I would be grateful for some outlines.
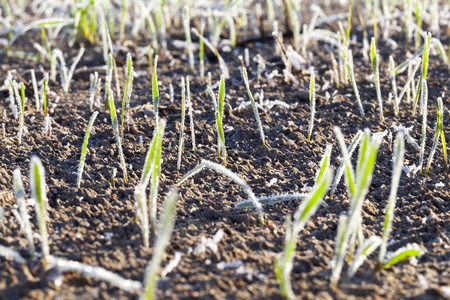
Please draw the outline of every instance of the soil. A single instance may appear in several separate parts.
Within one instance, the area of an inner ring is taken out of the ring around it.
[[[136,58],[135,46],[146,46],[149,39],[145,37],[127,47],[135,60],[136,76],[131,101],[131,123],[126,127],[123,148],[128,171],[128,183],[123,178],[109,114],[101,105],[90,139],[81,189],[75,187],[81,146],[90,116],[88,94],[90,84],[88,71],[76,72],[69,93],[64,93],[59,82],[50,82],[50,88],[61,98],[49,97],[52,133],[46,137],[43,131],[44,118],[41,112],[35,110],[32,91],[29,87],[25,122],[27,130],[19,147],[16,137],[18,126],[10,108],[7,91],[0,91],[0,111],[6,110],[6,137],[0,137],[0,205],[7,211],[0,227],[0,244],[18,251],[26,258],[30,258],[26,240],[12,211],[16,203],[12,188],[12,171],[20,167],[29,199],[28,177],[30,156],[36,155],[42,159],[46,172],[50,243],[51,255],[102,267],[133,280],[142,281],[145,267],[151,259],[153,248],[144,249],[139,225],[133,221],[135,208],[133,193],[138,182],[154,128],[152,109],[151,80],[145,60]],[[269,62],[267,73],[277,69],[281,75],[284,66],[275,54],[273,40],[269,38],[244,43],[240,35],[239,47],[221,53],[230,71],[231,79],[226,81],[227,107],[224,122],[229,168],[243,178],[258,196],[300,191],[314,184],[315,173],[326,145],[333,144],[332,167],[338,169],[340,152],[333,131],[334,126],[340,126],[348,144],[358,130],[368,128],[373,132],[387,130],[395,136],[394,125],[413,126],[411,136],[420,141],[422,116],[412,116],[412,105],[403,100],[399,117],[395,115],[392,103],[384,102],[385,121],[380,121],[374,85],[366,76],[372,73],[371,64],[365,62],[362,54],[361,29],[355,28],[356,41],[352,46],[358,86],[368,120],[362,122],[350,83],[337,89],[332,85],[324,92],[321,88],[330,77],[331,62],[329,44],[318,43],[307,48],[315,57],[295,73],[299,86],[285,82],[283,75],[274,76],[274,87],[264,77],[259,84],[256,79],[257,63],[252,60],[248,69],[253,95],[263,89],[265,99],[284,101],[289,107],[275,106],[260,115],[268,145],[263,147],[251,107],[237,108],[248,96],[240,76],[238,55],[244,55],[244,47],[249,48],[252,59],[258,53]],[[235,203],[246,198],[246,194],[229,179],[212,171],[205,170],[180,186],[175,228],[163,262],[163,267],[179,252],[183,257],[174,270],[158,281],[158,298],[207,299],[276,299],[281,297],[274,271],[274,261],[283,250],[286,214],[295,212],[300,201],[290,201],[264,207],[267,225],[260,225],[255,210],[234,208]],[[405,299],[436,299],[445,297],[441,287],[450,286],[450,181],[443,164],[442,148],[439,144],[429,175],[407,175],[402,171],[389,252],[409,243],[416,243],[427,250],[417,261],[407,260],[378,273],[374,270],[378,251],[370,256],[351,280],[341,280],[337,292],[330,289],[330,262],[333,258],[338,218],[349,209],[349,198],[342,180],[333,198],[326,197],[327,208],[322,206],[300,233],[291,278],[295,294],[305,299]],[[204,159],[218,162],[213,102],[204,93],[206,86],[197,73],[190,73],[186,53],[170,44],[169,49],[173,58],[161,54],[158,66],[161,102],[160,115],[168,121],[163,145],[163,163],[158,200],[158,213],[168,191],[180,177]],[[126,292],[78,273],[65,273],[62,285],[58,286],[36,267],[28,272],[17,263],[0,257],[0,299],[137,299],[138,292]],[[393,153],[387,135],[380,146],[373,179],[363,209],[364,238],[380,235],[391,183]],[[429,99],[426,159],[431,148],[436,118],[436,99],[445,91],[444,108],[449,107],[450,72],[437,53],[431,53],[428,73]],[[191,131],[186,127],[186,144],[180,172],[176,170],[180,123],[181,75],[189,75],[194,109],[196,151],[191,150]],[[389,54],[399,64],[414,52],[413,45],[404,43],[402,32],[391,36],[400,46],[394,50],[379,38],[381,91],[385,100],[391,89],[387,70]],[[48,63],[0,56],[2,82],[13,68],[28,82],[31,78],[29,68],[50,70]],[[318,97],[312,142],[306,142],[311,107],[308,98],[297,91],[309,89],[308,64],[314,67],[318,95],[332,94],[332,98]],[[87,49],[77,68],[104,66],[100,46],[86,45]],[[212,238],[220,229],[224,234],[216,252],[209,249],[199,255],[193,251],[203,237]],[[31,32],[15,42],[13,49],[32,50],[31,42],[40,40],[39,32]],[[205,67],[216,83],[221,73],[217,61],[211,55]],[[407,143],[404,165],[418,164],[419,154]],[[121,63],[125,60],[126,50],[116,53],[123,90],[124,76]],[[221,269],[219,263],[242,260],[242,267]],[[449,141],[449,111],[445,109],[443,126]],[[77,44],[74,49],[61,48],[67,57],[74,58],[78,50]],[[173,28],[169,32],[172,39],[183,39],[182,31]],[[169,101],[169,82],[174,85],[175,99],[173,106]],[[400,89],[407,79],[405,72],[396,77]],[[442,44],[449,45],[449,33],[441,35]],[[139,138],[143,135],[145,153],[140,151]],[[112,168],[117,168],[117,176],[111,186]],[[30,208],[32,223],[36,223],[34,209]],[[37,71],[38,80],[42,79],[42,72]],[[104,69],[100,74],[104,81]]]

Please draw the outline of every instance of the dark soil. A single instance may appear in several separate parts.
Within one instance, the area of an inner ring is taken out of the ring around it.
[[[26,128],[22,144],[18,147],[16,135],[18,126],[10,108],[7,91],[0,91],[0,109],[7,111],[6,137],[0,139],[0,204],[7,211],[0,228],[0,243],[18,251],[26,258],[30,257],[25,238],[13,213],[16,203],[12,188],[12,171],[20,167],[29,198],[28,177],[30,156],[38,155],[46,168],[50,245],[51,255],[106,268],[130,279],[142,281],[145,267],[152,257],[152,248],[144,249],[139,225],[134,222],[134,188],[140,179],[145,153],[140,152],[139,136],[143,135],[146,152],[153,133],[151,82],[147,64],[134,65],[139,74],[135,79],[131,105],[132,123],[126,127],[123,148],[128,170],[128,183],[123,178],[109,114],[102,106],[91,135],[81,189],[75,188],[81,146],[90,115],[88,100],[89,72],[79,72],[74,76],[69,93],[64,94],[59,82],[51,82],[50,88],[62,98],[57,104],[51,96],[52,136],[46,137],[43,132],[44,119],[41,112],[35,111],[32,90],[27,89]],[[412,105],[403,99],[400,116],[395,116],[393,106],[386,99],[391,87],[387,71],[389,54],[399,63],[405,60],[408,52],[414,52],[413,45],[404,44],[402,32],[392,36],[400,45],[394,52],[379,38],[380,64],[385,121],[380,123],[374,85],[364,77],[371,74],[371,65],[363,61],[361,37],[363,32],[355,30],[357,44],[352,45],[358,86],[366,110],[367,122],[362,122],[351,85],[341,86],[330,100],[319,96],[316,107],[315,124],[311,144],[306,141],[310,112],[309,100],[298,92],[309,87],[308,65],[296,73],[300,88],[285,82],[282,75],[274,77],[275,87],[264,78],[256,83],[256,62],[252,61],[249,70],[253,95],[264,89],[265,99],[285,101],[291,108],[276,106],[261,115],[268,146],[263,147],[251,107],[238,108],[239,102],[249,100],[239,72],[238,55],[243,55],[245,46],[249,48],[251,57],[259,53],[270,62],[281,62],[280,57],[274,55],[274,44],[271,38],[248,43],[222,54],[230,70],[231,78],[226,83],[228,109],[224,121],[229,168],[247,181],[257,196],[299,191],[314,184],[315,173],[326,145],[333,144],[332,167],[338,168],[340,151],[333,133],[334,126],[340,126],[348,144],[358,129],[369,128],[372,133],[387,130],[395,136],[394,125],[414,126],[410,134],[419,142],[422,117],[412,115]],[[237,210],[234,203],[246,199],[245,193],[230,180],[206,169],[180,187],[175,228],[163,262],[163,268],[179,251],[183,257],[175,269],[158,283],[159,298],[245,299],[280,298],[280,293],[274,270],[274,260],[283,251],[285,214],[294,212],[300,202],[292,201],[265,207],[267,226],[260,226],[255,210]],[[394,298],[430,299],[443,297],[440,287],[450,286],[450,181],[443,164],[442,148],[439,144],[429,175],[408,176],[402,172],[389,252],[409,243],[417,243],[427,251],[414,265],[408,259],[379,273],[375,271],[377,252],[370,257],[351,280],[341,280],[338,292],[329,288],[331,270],[327,267],[334,256],[335,237],[339,215],[349,209],[349,198],[342,180],[333,200],[325,198],[329,208],[321,207],[300,234],[291,278],[296,295],[309,299]],[[175,63],[162,54],[158,66],[158,78],[160,82],[161,116],[168,121],[163,145],[163,163],[158,212],[168,190],[180,177],[204,159],[220,162],[217,158],[217,141],[212,100],[204,94],[206,86],[197,73],[191,74],[184,51],[169,46]],[[77,273],[66,273],[61,287],[46,279],[37,268],[29,273],[17,263],[0,258],[0,299],[82,299],[137,298],[137,293],[129,293]],[[393,153],[386,135],[379,151],[373,180],[363,208],[364,236],[380,235],[390,188]],[[449,108],[449,71],[437,53],[431,53],[428,75],[429,99],[426,159],[431,148],[436,118],[436,98],[445,92],[444,107]],[[192,151],[190,130],[187,125],[187,141],[180,173],[176,171],[180,123],[181,75],[189,75],[194,108],[196,151]],[[331,76],[324,73],[331,69],[330,45],[319,43],[307,48],[315,55],[310,64],[316,71],[317,95],[325,96],[322,86]],[[49,64],[1,56],[1,80],[5,79],[8,70],[15,69],[27,81],[31,80],[29,69],[49,68]],[[196,256],[193,251],[203,237],[210,238],[220,230],[225,232],[216,252],[209,250]],[[78,67],[104,66],[100,47],[89,46]],[[29,50],[32,39],[39,41],[39,33],[31,33],[16,42],[14,48]],[[216,83],[221,73],[217,61],[210,57],[206,67]],[[404,165],[418,164],[419,154],[407,144]],[[242,260],[244,267],[219,270],[218,263]],[[169,102],[168,83],[175,87],[174,107]],[[448,142],[449,111],[445,108],[444,126]],[[127,52],[119,52],[115,55],[120,68]],[[406,71],[396,78],[401,89],[406,79]],[[267,72],[277,69],[282,74],[283,64],[273,63]],[[110,183],[113,166],[118,170],[114,187]],[[78,49],[63,49],[67,57],[74,57]],[[34,209],[30,207],[33,230],[37,232]],[[183,39],[183,34],[173,29],[172,37]],[[443,45],[449,45],[447,35],[441,38]],[[147,37],[137,43],[144,47],[148,42]],[[332,95],[336,88],[332,84],[327,91]],[[125,75],[120,71],[122,91]],[[422,275],[428,284],[418,280]],[[129,53],[136,55],[132,46]],[[276,177],[277,183],[268,184]],[[38,81],[43,73],[37,72]]]

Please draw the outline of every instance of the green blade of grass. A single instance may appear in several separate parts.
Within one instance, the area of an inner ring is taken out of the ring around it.
[[[92,114],[92,115],[88,124],[83,142],[79,165],[77,177],[77,189],[79,189],[80,188],[82,175],[84,168],[86,154],[88,143],[89,138],[93,125],[94,122],[98,114],[98,112],[97,111]]]
[[[409,257],[413,257],[422,255],[425,252],[421,247],[414,243],[415,244],[409,244],[404,247],[399,248],[399,249],[390,255],[389,256],[385,261],[382,267],[384,269],[397,263]]]
[[[109,105],[113,130],[116,141],[119,154],[120,162],[120,163],[125,181],[128,181],[126,166],[126,164],[123,153],[121,140],[119,130],[117,115],[114,102],[114,96],[112,90],[109,94]]]

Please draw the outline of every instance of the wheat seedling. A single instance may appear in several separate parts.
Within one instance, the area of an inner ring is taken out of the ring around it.
[[[165,201],[163,214],[162,214],[157,231],[158,238],[155,243],[151,261],[148,265],[146,269],[144,283],[145,283],[144,292],[141,298],[143,300],[151,300],[156,298],[157,279],[158,275],[164,252],[170,241],[170,238],[175,224],[176,204],[178,197],[176,189],[172,189],[167,196]]]
[[[35,200],[35,206],[38,223],[39,230],[41,237],[41,245],[42,257],[44,261],[44,265],[47,266],[49,262],[48,260],[49,256],[48,231],[47,233],[47,208],[46,210],[47,201],[45,179],[45,171],[41,161],[37,156],[32,156],[30,162],[30,186],[32,195]]]
[[[125,181],[128,181],[126,166],[126,164],[123,153],[122,149],[122,145],[120,136],[117,115],[114,102],[114,93],[110,90],[109,97],[109,103],[111,118],[112,125],[116,141],[119,154],[120,162]]]
[[[389,237],[392,227],[394,216],[394,212],[396,204],[397,192],[398,188],[404,161],[404,137],[403,132],[399,131],[396,137],[394,151],[394,155],[393,159],[394,163],[393,168],[391,183],[391,189],[387,205],[386,212],[385,220],[383,226],[382,238],[379,252],[377,270],[380,271],[385,257]]]
[[[378,67],[378,56],[376,52],[376,49],[375,38],[372,37],[371,42],[371,56],[370,56],[372,64],[372,68],[374,77],[374,81],[376,90],[378,103],[379,107],[380,119],[382,121],[384,120],[383,111],[383,106],[381,94],[380,83]]]
[[[413,111],[413,115],[415,115],[418,99],[420,93],[423,93],[422,89],[423,87],[423,81],[427,79],[428,61],[429,53],[430,49],[431,33],[428,33],[426,40],[425,38],[424,46],[424,50],[422,62],[422,67],[421,74],[418,81],[414,102]]]
[[[161,170],[161,161],[162,141],[166,124],[166,122],[164,119],[160,119],[159,124],[157,127],[158,129],[155,133],[145,159],[143,171],[141,177],[140,183],[146,187],[151,180],[150,195],[150,206],[150,221],[152,228],[153,232],[156,228],[157,197],[158,192],[159,182],[159,178]]]
[[[314,189],[304,199],[294,215],[294,219],[292,222],[289,213],[286,218],[286,232],[283,256],[275,261],[275,273],[280,285],[281,293],[286,299],[294,299],[295,297],[292,288],[290,278],[290,273],[293,267],[293,263],[298,235],[305,225],[308,219],[315,213],[327,192],[329,188],[332,178],[332,172],[327,165],[325,169],[320,181],[316,185]]]
[[[200,78],[203,83],[204,80],[204,71],[205,73],[204,64],[204,44],[203,39],[200,39],[199,44],[199,54],[200,72]],[[200,35],[202,36],[204,35],[205,23],[202,18],[201,24],[201,28]]]
[[[32,85],[34,93],[34,96],[36,104],[36,111],[39,111],[40,109],[39,92],[34,69],[31,69],[31,77]]]
[[[334,132],[339,143],[346,167],[346,185],[351,198],[351,204],[348,219],[345,226],[345,234],[340,238],[341,242],[337,243],[337,247],[335,259],[335,265],[332,272],[331,281],[332,287],[336,288],[344,262],[344,258],[348,248],[354,248],[354,244],[353,240],[359,230],[361,230],[361,211],[363,202],[371,182],[378,150],[381,140],[374,135],[371,139],[369,130],[366,129],[360,145],[359,155],[356,169],[353,169],[344,139],[339,128],[335,127]],[[350,253],[351,258],[354,253]]]
[[[242,68],[242,73],[244,80],[245,85],[249,98],[250,98],[254,114],[257,122],[261,137],[263,145],[264,147],[265,145],[265,137],[264,133],[259,114],[258,109],[256,105],[255,101],[252,95],[249,84],[247,73],[247,71],[245,67]]]
[[[189,109],[188,113],[189,115],[190,125],[191,137],[192,143],[192,147],[193,151],[196,151],[195,131],[194,129],[193,110],[193,103],[191,98],[190,89],[190,85],[189,76],[186,76],[186,86],[187,98],[187,102]]]
[[[419,246],[417,244],[413,243],[414,244],[408,244],[405,246],[400,248],[394,252],[390,254],[388,254],[382,266],[383,270],[384,269],[401,261],[409,257],[413,257],[422,255],[425,251]]]
[[[422,169],[424,157],[425,148],[426,142],[427,120],[427,113],[428,91],[427,82],[424,78],[420,81],[422,82],[421,95],[422,114],[423,118],[422,127],[422,134],[420,147],[419,166],[420,174],[422,174]]]
[[[149,247],[149,232],[150,232],[149,228],[148,207],[148,203],[145,190],[147,188],[142,184],[138,184],[135,189],[134,194],[135,199],[136,203],[136,214],[139,219],[141,224],[140,224],[142,232],[143,238],[144,247],[148,249]]]
[[[113,64],[114,59],[113,58],[112,53],[109,53],[107,61],[107,65],[105,81],[105,110],[109,109],[109,104],[110,94],[112,91],[111,84],[112,80]]]
[[[214,93],[209,85],[208,87],[209,93],[212,99],[215,108],[216,124],[218,136],[218,158],[220,158],[220,153],[222,148],[223,157],[224,161],[225,168],[227,165],[227,154],[226,150],[224,133],[223,128],[223,119],[225,92],[225,80],[222,74],[221,78],[218,97],[218,102]]]
[[[85,135],[83,143],[82,148],[79,166],[77,176],[77,189],[81,188],[80,187],[82,175],[84,168],[86,154],[88,143],[89,138],[93,125],[94,122],[98,114],[98,112],[97,111],[92,114],[92,115],[88,124]]]
[[[443,128],[443,112],[444,114],[442,98],[440,96],[437,100],[438,105],[437,110],[437,120],[435,128],[435,136],[433,141],[433,145],[430,153],[429,156],[426,168],[425,174],[428,174],[428,171],[433,159],[433,158],[437,145],[440,135],[441,139],[443,148],[444,163],[446,172],[448,171],[447,158],[447,154],[445,136]]]
[[[97,86],[98,80],[98,72],[93,73],[95,74],[91,74],[91,83],[89,93],[89,110],[92,111],[94,103],[95,98],[95,94]]]
[[[158,55],[156,55],[154,61],[153,71],[152,76],[152,97],[154,109],[155,121],[155,134],[158,129],[159,119],[159,104],[160,102],[158,84],[157,75],[157,71]]]
[[[14,193],[16,197],[19,209],[19,212],[22,220],[24,233],[29,245],[32,259],[36,258],[35,248],[34,244],[33,235],[30,222],[29,220],[29,216],[25,199],[25,194],[22,180],[20,170],[21,169],[17,168],[13,171],[13,181]],[[0,220],[1,223],[1,217]]]
[[[181,158],[182,154],[184,151],[184,137],[185,117],[185,108],[186,104],[185,97],[185,84],[184,77],[182,77],[181,80],[181,92],[182,96],[181,107],[181,116],[180,137],[177,164],[177,171],[179,171],[181,166]]]
[[[343,159],[336,173],[336,175],[334,180],[332,184],[330,195],[330,199],[332,199],[334,195],[334,193],[339,183],[344,172],[345,162]],[[363,133],[360,129],[355,135],[347,149],[348,153],[351,158],[352,154],[360,142],[363,136]]]
[[[129,116],[130,100],[133,87],[133,72],[132,58],[130,54],[128,52],[127,57],[127,75],[124,89],[124,93],[122,102],[121,121],[121,139],[123,143],[124,131],[124,118],[128,120]],[[126,118],[125,116],[126,113]]]
[[[366,120],[363,107],[362,104],[357,86],[356,81],[354,74],[353,69],[350,64],[348,59],[347,54],[344,50],[342,50],[342,54],[343,58],[345,61],[345,63],[350,80],[352,86],[357,100],[361,116],[364,122]]]
[[[399,100],[397,92],[397,88],[395,74],[395,64],[394,60],[392,56],[389,56],[389,71],[390,79],[392,87],[392,91],[395,111],[395,115],[398,116],[399,114]]]
[[[264,219],[263,210],[261,205],[252,190],[246,182],[236,174],[230,170],[219,164],[206,160],[202,160],[200,164],[195,167],[190,171],[183,176],[180,180],[178,180],[176,184],[177,186],[181,184],[189,178],[203,170],[204,168],[208,168],[228,177],[241,187],[247,194],[252,201],[255,208],[258,214],[261,224],[264,224]]]
[[[308,132],[308,142],[310,142],[310,138],[312,133],[314,120],[315,108],[316,99],[315,94],[315,80],[314,71],[313,69],[311,74],[310,81],[310,91],[309,95],[310,105],[311,112],[310,121]]]
[[[20,146],[22,137],[24,125],[24,117],[25,95],[24,86],[22,82],[20,86],[21,88],[21,92],[22,98],[19,94],[18,89],[16,82],[8,78],[8,79],[11,89],[9,90],[13,92],[10,95],[10,99],[16,99],[17,105],[19,112],[19,121],[18,142],[18,146],[19,144]]]

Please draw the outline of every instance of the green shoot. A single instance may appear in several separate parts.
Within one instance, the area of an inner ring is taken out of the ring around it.
[[[384,269],[401,261],[409,257],[413,257],[422,255],[425,251],[419,246],[417,244],[413,243],[414,244],[408,244],[405,246],[400,248],[396,251],[388,256],[384,262],[383,266],[381,267]]]
[[[150,221],[152,228],[153,232],[156,228],[157,196],[158,192],[159,182],[159,178],[161,170],[161,162],[162,140],[164,136],[164,132],[166,124],[166,122],[164,119],[160,119],[157,131],[156,131],[154,136],[150,147],[147,153],[142,174],[140,183],[146,187],[151,179],[150,196]]]
[[[88,143],[89,138],[91,130],[92,130],[93,124],[98,114],[97,110],[96,112],[94,112],[88,124],[83,143],[82,148],[77,178],[77,189],[81,188],[80,187],[82,175],[84,168],[86,154]]]
[[[353,260],[351,265],[348,270],[347,275],[348,278],[352,278],[353,276],[356,272],[358,268],[362,265],[364,261],[367,257],[368,256],[380,246],[381,242],[381,238],[377,236],[372,236],[372,237],[366,240],[365,241],[357,252]]]
[[[422,169],[424,157],[426,141],[427,119],[427,112],[428,92],[427,81],[424,79],[421,80],[422,84],[421,92],[422,112],[423,121],[422,124],[422,133],[420,149],[419,164],[419,166],[420,174],[422,174]]]
[[[133,72],[132,58],[130,54],[128,52],[127,57],[127,75],[124,89],[124,93],[122,102],[121,119],[121,139],[123,143],[124,133],[124,119],[126,113],[126,118],[127,120],[129,116],[130,100],[133,87]]]
[[[189,76],[186,76],[186,85],[187,99],[187,103],[189,107],[189,111],[188,111],[190,122],[190,129],[191,133],[192,147],[193,151],[196,151],[195,131],[194,128],[193,109],[193,103],[191,98],[190,89],[190,85]]]
[[[343,174],[345,165],[345,161],[343,159],[336,173],[336,175],[334,180],[332,184],[330,195],[330,199],[332,199],[335,191],[338,185]],[[355,135],[347,150],[350,158],[352,154],[358,145],[362,138],[363,134],[363,133],[360,129]]]
[[[427,76],[428,65],[428,61],[430,46],[431,37],[431,33],[428,33],[427,37],[424,44],[424,50],[422,64],[421,77],[420,75],[419,80],[417,86],[416,91],[413,108],[413,115],[415,115],[417,105],[419,97],[419,94],[423,93],[422,89],[423,85],[423,80],[426,80]]]
[[[149,43],[148,48],[148,53],[147,57],[148,55],[149,69],[149,74],[152,75],[153,71],[153,60],[152,51],[153,53],[151,45]]]
[[[242,70],[245,86],[247,90],[248,95],[251,101],[252,106],[253,110],[259,129],[263,145],[264,147],[265,145],[265,137],[264,133],[259,114],[258,109],[256,105],[256,103],[252,95],[249,84],[247,73],[247,71],[245,67],[243,67]]]
[[[191,31],[213,52],[216,56],[219,62],[219,65],[222,72],[225,77],[225,79],[229,79],[230,77],[228,68],[226,64],[216,47],[215,47],[204,37],[194,28],[192,28]]]
[[[445,51],[445,49],[443,45],[440,40],[436,38],[432,38],[432,41],[433,43],[436,47],[441,55],[442,58],[445,64],[450,64],[450,56],[447,55]]]
[[[306,197],[307,194],[303,193],[281,193],[283,194],[279,194],[267,196],[262,196],[257,198],[259,203],[264,206],[265,205],[269,205],[277,203],[282,202],[301,199],[305,197]],[[249,199],[241,201],[240,201],[234,204],[235,208],[241,209],[248,208],[254,208],[253,202]]]
[[[344,258],[352,236],[356,236],[358,229],[361,225],[361,215],[362,205],[369,188],[372,178],[378,149],[381,142],[379,138],[375,136],[371,138],[370,131],[366,128],[360,146],[359,155],[357,165],[355,170],[353,169],[344,139],[339,128],[335,127],[334,132],[339,143],[346,167],[346,180],[347,188],[351,198],[351,204],[345,232],[341,242],[337,243],[337,247],[335,261],[335,265],[332,272],[331,281],[332,287],[336,288],[344,262]],[[353,241],[350,243],[351,249],[354,245]],[[354,253],[350,253],[351,258]]]
[[[32,86],[33,88],[36,107],[36,111],[40,111],[40,103],[39,96],[38,87],[37,83],[34,69],[31,69],[31,76]]]
[[[342,54],[343,58],[345,61],[346,68],[352,85],[353,91],[354,89],[355,96],[357,100],[360,111],[361,116],[364,122],[366,120],[365,116],[364,111],[357,86],[356,81],[354,74],[353,69],[350,64],[348,59],[347,54],[344,50],[342,50]]]
[[[91,83],[89,93],[89,107],[90,111],[92,111],[94,102],[96,89],[98,80],[99,79],[98,74],[98,72],[96,72],[92,75],[91,73]]]
[[[384,120],[383,111],[383,106],[381,94],[380,83],[378,67],[378,57],[376,51],[376,47],[375,38],[372,37],[371,42],[371,56],[370,56],[372,64],[372,68],[374,77],[374,81],[377,95],[378,103],[379,107],[380,119],[382,121]]]
[[[178,198],[176,189],[172,189],[167,196],[164,205],[164,209],[157,231],[157,235],[158,237],[155,243],[151,261],[146,268],[144,283],[145,283],[144,292],[141,298],[143,300],[151,300],[156,298],[157,279],[158,275],[164,252],[170,242],[170,238],[175,224],[176,204]]]
[[[136,214],[139,219],[141,223],[141,227],[142,231],[144,247],[147,249],[149,248],[149,234],[150,230],[149,230],[148,207],[148,203],[146,198],[145,185],[139,184],[135,187],[134,195],[136,202]]]
[[[246,182],[236,174],[230,170],[219,164],[206,160],[202,160],[200,164],[190,171],[184,175],[181,179],[177,181],[176,185],[178,186],[191,177],[206,168],[213,170],[224,175],[228,177],[241,187],[247,194],[252,201],[255,208],[258,214],[261,224],[264,224],[264,216],[262,207],[252,190]]]
[[[189,57],[189,63],[191,71],[192,72],[194,72],[194,57],[192,43],[191,39],[190,24],[190,19],[189,6],[185,5],[183,9],[183,28],[184,26],[186,40],[188,53]]]
[[[310,79],[310,91],[309,95],[310,105],[311,112],[310,121],[308,132],[308,143],[310,142],[310,138],[312,133],[314,120],[315,108],[316,101],[315,92],[315,80],[314,71],[312,71]]]
[[[402,63],[398,65],[396,69],[395,70],[395,75],[397,75],[400,73],[401,73],[406,70],[409,65],[414,61],[415,61],[416,57],[418,57],[424,50],[425,45],[421,45],[423,46],[418,50],[409,58]]]
[[[116,141],[119,154],[120,162],[123,174],[125,181],[128,181],[126,166],[126,164],[123,153],[122,149],[122,145],[120,136],[117,115],[114,102],[114,93],[110,90],[109,97],[109,103],[111,118],[112,125]]]
[[[42,257],[44,262],[44,266],[47,266],[49,262],[48,260],[49,256],[49,249],[47,227],[47,208],[46,210],[47,201],[45,179],[45,171],[41,161],[37,156],[32,156],[30,162],[30,186],[32,195],[35,200],[36,215],[37,215],[39,231],[41,236],[41,245]]]
[[[47,97],[48,79],[48,73],[45,73],[44,76],[42,86],[42,91],[41,93],[42,99],[41,103],[42,102],[44,113],[44,117],[47,117]]]
[[[437,120],[435,128],[435,136],[433,141],[433,145],[430,153],[429,156],[426,168],[425,174],[428,174],[428,171],[433,159],[434,154],[436,149],[439,138],[440,135],[443,147],[443,149],[444,163],[446,172],[448,171],[447,160],[447,156],[446,145],[445,136],[443,128],[443,111],[444,113],[442,99],[440,96],[437,100],[438,104],[437,111]]]
[[[181,108],[181,120],[180,137],[178,153],[177,167],[177,171],[179,171],[181,166],[181,156],[184,151],[184,137],[185,117],[185,108],[186,104],[185,97],[186,92],[185,91],[185,84],[184,77],[182,77],[181,80],[181,90],[182,95]]]
[[[218,96],[219,98],[217,102],[214,92],[210,89],[212,88],[208,86],[209,93],[213,101],[214,107],[215,108],[216,124],[218,135],[218,158],[220,158],[220,152],[222,148],[222,150],[225,168],[227,165],[227,154],[226,150],[224,133],[223,128],[223,114],[224,110],[225,88],[225,80],[223,74],[221,77]]]
[[[25,194],[22,180],[20,170],[21,169],[17,168],[13,172],[13,181],[14,193],[16,197],[20,215],[24,226],[23,227],[24,233],[29,245],[32,259],[34,260],[36,257],[34,242],[33,235],[29,218],[27,207],[25,199]],[[0,220],[1,223],[1,217]]]
[[[295,213],[293,223],[288,213],[286,220],[286,232],[284,250],[282,257],[276,260],[275,265],[275,270],[276,276],[279,282],[282,296],[286,299],[295,299],[290,280],[290,273],[293,267],[293,263],[297,241],[298,234],[304,227],[307,221],[317,210],[328,190],[332,179],[332,172],[327,165],[320,181],[316,184],[315,188],[307,195]]]
[[[392,88],[392,93],[394,98],[393,101],[394,101],[395,115],[398,116],[399,114],[399,100],[397,92],[397,88],[395,74],[395,63],[392,56],[389,56],[389,72]]]
[[[114,52],[113,49],[111,37],[107,24],[105,20],[103,22],[106,33],[108,44],[109,50],[111,57],[111,64],[114,71],[114,75],[116,84],[116,89],[117,95],[120,95],[121,94],[120,85],[117,67],[115,59],[112,56]],[[110,80],[112,81],[112,74]],[[109,98],[105,99],[108,100],[108,99]]]
[[[394,212],[396,204],[397,192],[401,175],[402,170],[404,161],[404,137],[403,133],[399,131],[396,137],[394,149],[394,154],[393,161],[394,161],[392,177],[391,182],[391,189],[387,205],[386,211],[386,215],[383,227],[382,237],[378,259],[378,264],[377,268],[379,272],[385,257],[389,236],[392,228],[392,224],[394,219]]]
[[[158,127],[159,121],[159,101],[160,103],[157,75],[157,71],[158,55],[156,55],[154,60],[154,64],[152,78],[152,96],[154,109],[155,121],[155,132],[158,130],[157,125]]]
[[[109,104],[110,94],[112,91],[111,85],[112,79],[113,65],[113,61],[114,61],[112,53],[109,53],[107,61],[107,65],[105,81],[105,110],[109,109]]]
[[[24,117],[25,95],[24,86],[22,82],[21,85],[21,97],[19,94],[17,84],[15,80],[13,82],[9,77],[8,80],[11,87],[12,94],[10,95],[11,99],[16,99],[17,105],[19,112],[19,123],[18,142],[18,146],[19,144],[20,146],[22,137],[24,124]]]

